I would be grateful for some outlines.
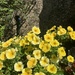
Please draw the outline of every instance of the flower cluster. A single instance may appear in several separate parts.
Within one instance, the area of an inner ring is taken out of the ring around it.
[[[43,38],[38,35],[41,33],[39,27],[34,26],[31,31],[24,36],[19,36],[11,38],[8,40],[4,42],[0,42],[0,75],[60,75],[61,72],[61,75],[65,75],[63,74],[64,70],[60,64],[61,63],[67,64],[67,65],[71,63],[71,64],[74,63],[74,59],[75,60],[73,56],[71,55],[67,55],[66,50],[66,49],[63,45],[63,41],[73,40],[71,41],[75,40],[75,32],[72,27],[68,26],[67,29],[66,29],[61,26],[60,26],[56,28],[56,26],[53,26],[51,29],[47,30],[47,31]]]

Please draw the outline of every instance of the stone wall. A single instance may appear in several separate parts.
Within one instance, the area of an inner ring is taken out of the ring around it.
[[[25,24],[21,27],[20,32],[21,35],[26,35],[27,33],[28,32],[29,32],[34,25],[37,26],[39,26],[39,15],[42,9],[43,5],[42,0],[36,0],[36,4],[27,17]]]

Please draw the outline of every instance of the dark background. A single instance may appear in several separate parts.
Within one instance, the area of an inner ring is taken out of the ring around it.
[[[61,25],[66,28],[68,25],[72,26],[74,29],[75,31],[75,25],[74,27],[75,23],[75,0],[43,0],[43,7],[42,11],[39,16],[40,20],[39,24],[41,31],[41,36],[43,36],[45,34],[46,30],[50,28],[54,25],[58,26]]]

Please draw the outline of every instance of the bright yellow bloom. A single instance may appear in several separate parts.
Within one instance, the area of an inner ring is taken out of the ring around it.
[[[40,65],[44,67],[46,67],[49,63],[49,59],[45,56],[43,56],[40,61]]]
[[[35,45],[39,44],[40,42],[40,38],[36,36],[35,36],[32,41],[32,44]]]
[[[71,32],[69,32],[69,34],[71,38],[71,39],[75,40],[75,31]]]
[[[56,40],[54,40],[50,42],[51,46],[55,47],[59,46],[59,44],[58,40],[54,39]]]
[[[16,54],[16,49],[12,48],[7,50],[6,51],[6,55],[7,59],[11,59],[15,58]]]
[[[18,62],[14,64],[14,70],[18,72],[23,70],[23,66],[24,67],[22,62]]]
[[[68,25],[67,30],[71,32],[73,31],[73,28],[70,26],[69,27]]]
[[[6,58],[6,53],[4,52],[3,51],[0,55],[0,60],[5,60]]]
[[[14,40],[14,44],[19,44],[20,40],[21,39],[17,38]]]
[[[40,59],[41,57],[41,51],[39,50],[35,50],[34,49],[33,54],[36,59]]]
[[[37,64],[37,60],[33,57],[31,57],[27,63],[27,67],[30,68],[32,68]]]
[[[54,27],[50,28],[50,31],[55,30],[56,26],[52,26]]]
[[[6,48],[11,45],[11,42],[7,41],[2,43],[2,47]]]
[[[55,38],[53,36],[49,34],[45,34],[44,37],[44,38],[46,42],[50,42]]]
[[[42,49],[45,43],[44,41],[41,41],[39,45],[39,48]]]
[[[57,31],[57,34],[60,36],[66,34],[66,29],[62,28],[61,29]]]
[[[23,39],[19,41],[21,42],[20,43],[19,42],[20,46],[25,46],[25,40]]]
[[[65,47],[62,47],[58,48],[58,54],[62,56],[66,56],[66,52],[64,48]]]
[[[61,26],[57,27],[57,30],[61,30],[63,27],[60,25]]]
[[[51,36],[55,37],[57,35],[55,34],[57,33],[53,32],[52,31]]]
[[[51,73],[56,74],[57,73],[57,69],[55,65],[53,64],[49,64],[47,67],[47,71]]]
[[[68,62],[74,62],[74,57],[70,55],[68,56],[67,57]]]
[[[45,73],[41,72],[37,72],[33,75],[47,75]]]
[[[46,53],[49,51],[50,51],[51,45],[49,43],[45,43],[42,48],[42,51]]]
[[[27,55],[26,58],[29,60],[31,57],[31,55]]]
[[[11,45],[11,44],[13,40],[13,38],[11,38],[5,42],[2,43],[2,47],[6,48]]]
[[[27,36],[28,41],[31,42],[32,42],[35,36],[36,35],[32,33],[28,33]]]
[[[40,29],[38,27],[34,26],[32,29],[32,32],[36,34],[40,34]]]
[[[53,26],[53,27],[48,30],[47,30],[46,34],[51,32],[52,31],[56,29],[56,26]]]
[[[63,57],[60,53],[59,55],[58,53],[59,59],[63,59]]]
[[[22,71],[22,74],[20,75],[32,75],[32,69],[26,68],[25,67]]]
[[[4,62],[0,61],[0,71],[3,67],[3,63]]]

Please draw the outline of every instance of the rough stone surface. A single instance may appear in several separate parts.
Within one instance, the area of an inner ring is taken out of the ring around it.
[[[39,15],[41,12],[43,6],[42,3],[43,5],[42,0],[36,0],[36,4],[27,17],[25,24],[21,27],[20,32],[21,36],[22,35],[28,34],[26,33],[29,32],[34,25],[37,26],[39,26]]]

